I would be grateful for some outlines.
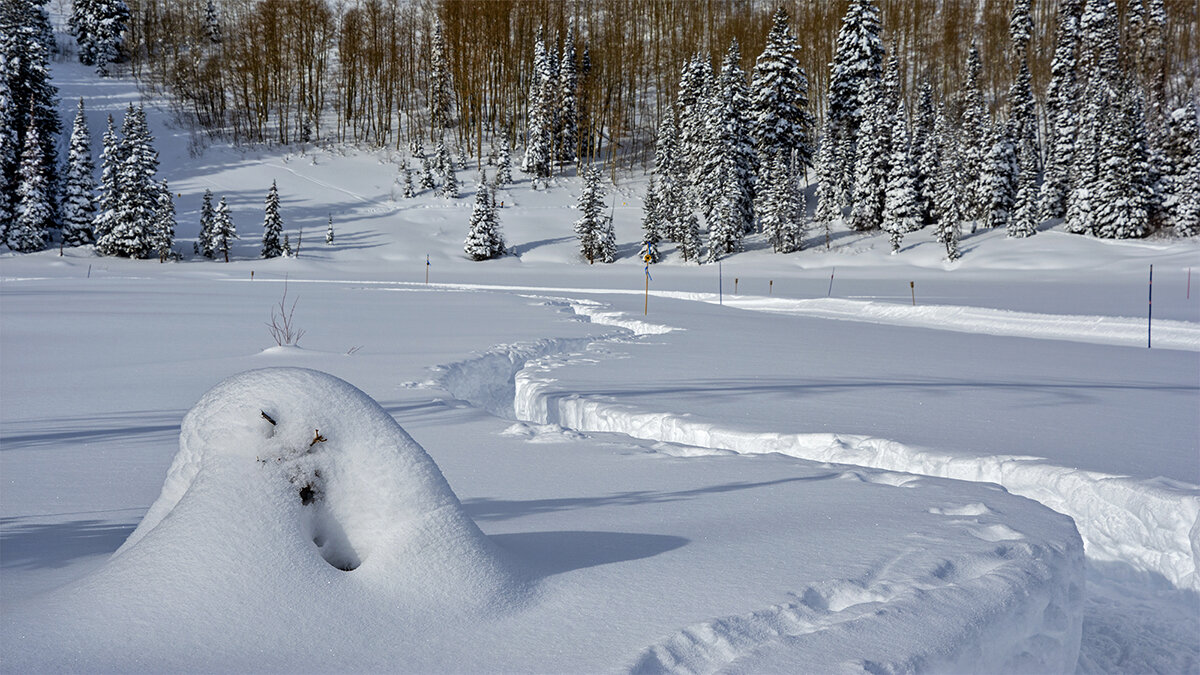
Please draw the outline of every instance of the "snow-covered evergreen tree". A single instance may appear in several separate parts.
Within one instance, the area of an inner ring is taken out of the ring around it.
[[[988,190],[982,183],[982,175],[985,169],[987,155],[991,148],[987,140],[988,115],[983,99],[980,81],[982,70],[978,48],[972,43],[968,53],[965,81],[959,94],[962,109],[959,133],[961,153],[963,189],[966,197],[964,201],[964,218],[973,221],[972,232],[980,220],[986,218]]]
[[[692,212],[687,192],[687,179],[680,155],[678,132],[673,113],[668,110],[664,115],[660,128],[656,146],[655,161],[655,206],[659,215],[660,231],[661,238],[679,242],[687,214]]]
[[[436,184],[431,163],[424,150],[423,144],[419,141],[414,141],[410,150],[413,158],[420,171],[419,186],[420,190],[431,190],[435,188]]]
[[[904,105],[900,102],[892,121],[892,145],[881,228],[889,234],[893,255],[899,251],[901,241],[905,233],[917,230],[921,225],[921,209],[920,196],[917,189],[916,165],[911,156],[911,142],[907,127],[907,117]]]
[[[440,195],[445,198],[451,199],[459,197],[459,192],[455,166],[442,137],[438,143],[433,163],[434,170],[438,172],[442,183]]]
[[[1038,212],[1036,172],[1026,168],[1021,168],[1018,179],[1018,183],[1013,213],[1007,224],[1007,236],[1011,238],[1023,238],[1031,236],[1037,233]]]
[[[866,90],[861,98],[866,103],[859,129],[853,204],[850,216],[850,228],[857,231],[877,230],[882,224],[889,163],[887,142],[889,134],[883,128],[890,126],[892,119],[881,82],[865,80],[864,86]]]
[[[645,198],[643,202],[642,237],[643,243],[651,245],[651,251],[655,250],[654,247],[664,239],[663,233],[666,229],[666,224],[658,202],[659,197],[656,177],[653,173],[649,179]]]
[[[90,148],[90,138],[83,101],[80,97],[70,140],[66,172],[63,183],[63,198],[61,207],[63,244],[73,246],[86,244],[94,242],[92,223],[96,208],[94,193],[95,189],[94,166]]]
[[[938,160],[937,144],[934,139],[938,113],[934,104],[932,86],[926,81],[921,85],[911,139],[911,160],[914,164],[917,190],[920,209],[920,220],[921,228],[934,222],[932,195]]]
[[[985,206],[984,225],[989,228],[1007,227],[1016,196],[1018,171],[1017,156],[1012,138],[1015,133],[1014,123],[1010,120],[1007,125],[995,125],[987,140],[988,152],[980,179],[980,184]]]
[[[97,209],[93,219],[92,230],[94,239],[98,241],[111,231],[117,208],[121,198],[118,176],[122,164],[121,149],[115,130],[113,118],[110,114],[107,118],[107,127],[102,139],[101,166],[101,179],[96,203]]]
[[[939,126],[935,132],[935,136],[939,157],[939,164],[934,183],[934,209],[936,240],[947,245],[948,255],[957,256],[957,241],[965,215],[965,207],[967,196],[963,189],[964,182],[962,174],[962,152],[957,136],[945,116],[939,116]],[[950,244],[952,237],[955,241],[953,251]]]
[[[702,254],[702,244],[699,221],[694,213],[688,212],[683,217],[678,228],[678,250],[683,260],[699,262]]]
[[[37,128],[30,120],[25,136],[25,142],[18,171],[17,200],[14,219],[7,232],[6,244],[13,250],[20,252],[31,252],[40,250],[45,247],[53,221],[54,212],[50,185],[43,169],[42,147]]]
[[[1036,174],[1040,168],[1040,151],[1037,139],[1037,119],[1035,111],[1035,103],[1031,85],[1031,77],[1027,61],[1022,61],[1017,78],[1009,90],[1009,119],[1012,126],[1012,141],[1018,162],[1023,170],[1028,169]]]
[[[511,151],[509,143],[506,138],[500,150],[497,161],[497,170],[494,179],[496,187],[502,187],[512,182],[511,165]]]
[[[801,168],[813,167],[813,153],[811,134],[813,121],[808,111],[808,78],[795,56],[800,47],[790,31],[787,11],[781,7],[775,13],[765,48],[757,59],[752,78],[749,116],[751,137],[758,155],[760,166],[781,152],[795,153],[794,159]]]
[[[202,200],[200,215],[200,229],[194,249],[200,254],[207,258],[213,258],[215,253],[215,213],[212,201],[213,195],[210,189],[205,189]]]
[[[214,0],[207,0],[205,12],[205,30],[210,41],[216,45],[222,42],[222,33],[220,21],[220,16]]]
[[[710,107],[715,87],[713,75],[709,59],[706,55],[697,54],[684,66],[676,99],[676,109],[679,128],[679,146],[680,175],[687,178],[687,195],[690,205],[697,206],[703,204],[707,195],[705,187],[706,183],[705,162],[712,150],[709,135]]]
[[[1067,196],[1070,186],[1070,174],[1074,159],[1075,138],[1079,127],[1077,56],[1081,31],[1079,27],[1083,0],[1061,0],[1058,8],[1055,49],[1051,67],[1051,77],[1046,96],[1046,116],[1050,126],[1044,176],[1039,196],[1040,217],[1044,219],[1063,217],[1066,212]]]
[[[431,132],[435,136],[441,136],[452,123],[453,88],[446,50],[446,45],[441,20],[436,20],[434,24],[430,44],[429,69],[429,108]]]
[[[327,245],[332,245],[334,242],[334,231],[332,215],[330,214],[328,218],[326,234],[325,239]]]
[[[5,0],[0,7],[0,74],[5,76],[7,87],[7,120],[3,129],[15,134],[6,156],[0,156],[6,176],[8,208],[15,210],[18,198],[15,192],[19,183],[18,166],[26,145],[26,133],[35,128],[41,145],[42,171],[50,197],[51,221],[57,221],[59,180],[57,154],[57,145],[62,126],[58,111],[58,89],[52,84],[49,66],[50,54],[54,44],[53,32],[44,0]]]
[[[584,188],[579,200],[578,207],[581,217],[575,224],[575,231],[579,239],[581,255],[590,263],[599,262],[611,263],[615,261],[615,238],[611,218],[604,214],[605,206],[605,196],[601,181],[600,168],[590,165],[584,172]]]
[[[836,141],[835,149],[842,169],[838,172],[847,180],[842,192],[848,197],[854,194],[859,137],[859,130],[870,102],[862,98],[874,90],[868,85],[881,79],[883,63],[883,46],[880,38],[881,26],[879,9],[872,0],[851,0],[837,37],[834,59],[831,66],[828,100],[828,114]]]
[[[554,120],[553,75],[550,56],[547,48],[543,31],[539,29],[534,47],[533,71],[530,82],[527,135],[525,155],[522,164],[522,170],[532,176],[535,187],[539,179],[548,178],[551,174],[551,164],[554,136]]]
[[[76,38],[79,49],[79,59],[82,64],[96,67],[98,73],[103,76],[108,75],[108,64],[118,60],[131,13],[123,0],[74,0],[72,13],[69,19],[70,31]]]
[[[816,191],[817,203],[813,222],[824,229],[826,248],[830,247],[832,223],[841,217],[841,202],[838,185],[840,177],[835,146],[836,140],[833,136],[831,121],[827,119],[824,125],[816,167],[818,183]]]
[[[1161,155],[1163,165],[1160,171],[1162,202],[1168,224],[1181,236],[1194,236],[1186,233],[1192,228],[1186,223],[1181,229],[1180,222],[1187,219],[1184,215],[1188,202],[1189,194],[1200,189],[1189,177],[1193,175],[1195,166],[1200,163],[1200,130],[1197,123],[1197,112],[1195,103],[1190,101],[1185,106],[1175,109],[1169,116]]]
[[[225,263],[229,263],[229,255],[232,245],[232,240],[239,238],[236,233],[236,228],[232,220],[226,199],[223,195],[214,211],[213,218],[212,241],[214,251],[223,254]]]
[[[563,44],[557,81],[558,89],[556,108],[558,122],[556,126],[557,136],[555,143],[558,161],[565,163],[576,161],[578,144],[578,91],[579,81],[576,61],[575,28],[573,23],[568,29]]]
[[[151,228],[151,242],[152,250],[157,253],[160,263],[165,261],[173,256],[173,247],[175,239],[176,217],[176,210],[171,192],[167,181],[163,180],[155,185],[153,222]]]
[[[274,179],[265,199],[262,243],[260,254],[262,258],[267,259],[281,256],[283,252],[280,238],[283,228],[283,224],[280,212],[280,200],[276,181]],[[206,193],[206,197],[211,208],[211,193]]]
[[[788,253],[802,249],[803,244],[805,209],[803,193],[798,188],[796,175],[791,167],[792,161],[785,151],[780,151],[767,162],[760,184],[755,210],[760,216],[760,227],[767,235],[775,253]]]
[[[725,217],[744,234],[752,231],[754,224],[753,199],[756,158],[749,132],[749,124],[746,114],[749,99],[744,72],[740,66],[740,51],[735,41],[727,52],[714,98],[708,107],[710,112],[707,136],[710,144],[700,164],[703,178],[701,182],[703,198],[700,202],[711,233],[716,208],[723,200],[730,199],[731,209]]]
[[[1147,156],[1145,121],[1140,97],[1128,81],[1122,88],[1124,93],[1105,113],[1104,142],[1100,150],[1100,170],[1094,198],[1096,213],[1093,235],[1103,238],[1137,238],[1149,235],[1151,194]]]
[[[123,121],[117,153],[120,159],[116,180],[118,198],[110,220],[107,224],[111,226],[103,235],[97,233],[97,250],[104,255],[145,258],[153,251],[152,226],[157,190],[156,174],[158,166],[158,156],[153,147],[153,139],[148,128],[143,107],[134,108],[130,103]]]
[[[476,198],[471,215],[468,234],[463,249],[472,260],[480,261],[499,257],[503,255],[506,247],[499,225],[494,195],[491,191],[485,174],[481,172],[477,183]]]
[[[411,169],[406,164],[401,169],[403,180],[403,197],[407,199],[415,198],[416,193]]]

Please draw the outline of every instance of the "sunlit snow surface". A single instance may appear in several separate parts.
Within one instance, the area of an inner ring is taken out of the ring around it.
[[[806,252],[778,257],[759,236],[721,266],[682,264],[668,245],[647,297],[637,257],[644,176],[624,174],[611,199],[622,260],[611,266],[581,264],[571,230],[580,184],[570,175],[539,192],[520,182],[500,192],[502,224],[514,255],[481,265],[462,258],[471,182],[460,200],[399,198],[398,152],[306,147],[301,151],[206,149],[151,109],[151,125],[179,208],[181,247],[189,252],[204,188],[229,197],[240,234],[232,263],[127,261],[94,257],[87,248],[0,257],[0,667],[7,671],[774,671],[1195,672],[1200,666],[1200,527],[1200,276],[1186,285],[1200,255],[1196,242],[1106,242],[1049,231],[1019,242],[988,231],[964,239],[965,258],[949,265],[928,231],[908,235],[898,256],[876,235],[811,233]],[[94,138],[137,92],[128,80],[97,81],[86,68],[57,64],[65,117],[85,94]],[[262,199],[276,178],[290,235],[306,230],[300,259],[257,261]],[[275,347],[264,329],[285,281],[304,335],[300,347]],[[1154,264],[1154,349],[1145,349],[1148,267]],[[319,234],[332,213],[338,236],[330,247]]]

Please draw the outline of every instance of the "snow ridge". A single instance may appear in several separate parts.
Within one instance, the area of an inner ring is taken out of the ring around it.
[[[1015,494],[1035,500],[1074,519],[1083,538],[1088,560],[1126,564],[1133,573],[1160,578],[1180,589],[1200,589],[1200,488],[1164,479],[1150,481],[1056,466],[1036,457],[1018,456],[966,457],[863,435],[819,433],[792,434],[725,427],[672,412],[638,410],[623,403],[579,397],[556,389],[550,373],[566,351],[584,351],[587,342],[608,341],[627,334],[661,334],[671,329],[627,319],[590,301],[562,300],[596,323],[621,326],[621,333],[592,339],[562,341],[548,340],[531,347],[503,348],[473,360],[447,366],[441,383],[456,397],[528,423],[557,425],[580,432],[617,433],[640,439],[690,446],[706,452],[777,453],[812,461],[856,465],[871,468],[968,481],[997,483]],[[502,388],[489,384],[497,371],[504,377]]]

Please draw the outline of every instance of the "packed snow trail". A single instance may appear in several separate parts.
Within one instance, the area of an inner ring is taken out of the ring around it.
[[[778,453],[807,460],[843,464],[968,481],[995,483],[1074,518],[1084,541],[1088,558],[1095,562],[1125,564],[1137,573],[1160,576],[1176,588],[1200,590],[1200,488],[1171,480],[1142,480],[1057,466],[1034,456],[963,456],[938,450],[912,447],[890,440],[855,434],[791,433],[738,429],[676,413],[645,411],[609,398],[586,398],[559,390],[549,372],[573,358],[567,354],[580,351],[579,341],[572,341],[553,354],[546,344],[501,348],[474,360],[443,367],[442,384],[455,396],[491,411],[501,411],[527,423],[559,425],[575,431],[617,433],[640,439],[694,447],[693,452]],[[624,317],[593,301],[560,299],[593,322],[623,327],[632,335],[662,334],[672,329]],[[477,386],[465,387],[460,383],[492,378],[503,376],[503,388],[489,388],[487,398],[480,399]],[[495,372],[495,362],[507,363],[504,374]]]
[[[836,298],[797,299],[756,296],[650,290],[651,297],[719,304],[742,310],[969,333],[1146,348],[1147,341],[1147,320],[1142,318],[1107,316],[1034,313],[980,307],[949,305],[911,305]],[[624,295],[643,295],[644,290],[547,287],[474,284],[456,284],[338,280],[334,281],[291,279],[292,283],[333,283],[411,287],[439,290],[495,291],[546,294]],[[1174,320],[1154,320],[1153,325],[1152,348],[1200,352],[1200,323]]]

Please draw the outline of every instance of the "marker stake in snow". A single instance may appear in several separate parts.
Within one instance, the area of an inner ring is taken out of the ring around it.
[[[912,296],[912,305],[915,306],[915,283],[914,281],[910,281],[910,289]]]
[[[1148,298],[1148,314],[1147,337],[1147,347],[1151,348],[1152,313],[1152,292],[1153,270],[1153,266],[1151,263],[1149,273]]]
[[[645,300],[644,315],[648,315],[648,292],[649,284],[652,278],[649,272],[649,262],[645,266]]]
[[[769,280],[769,295],[773,295],[773,280]]]
[[[739,278],[735,277],[735,295],[739,294],[738,293],[738,288]]]
[[[829,287],[827,293],[827,297],[831,296],[832,287],[834,279],[834,275],[837,268],[832,268],[831,273]]]
[[[428,284],[429,282],[429,276],[430,262],[429,255],[427,254],[425,274],[425,283]]]
[[[1188,271],[1187,282],[1187,286],[1186,299],[1190,299],[1190,283],[1191,273],[1191,269],[1189,266]]]
[[[723,280],[722,263],[718,260],[719,280],[719,305],[723,305]]]

